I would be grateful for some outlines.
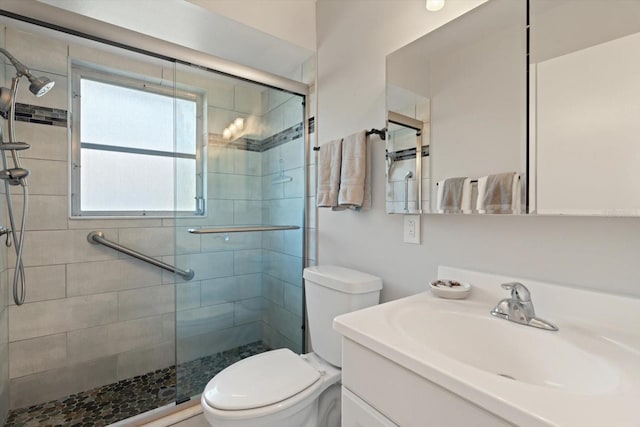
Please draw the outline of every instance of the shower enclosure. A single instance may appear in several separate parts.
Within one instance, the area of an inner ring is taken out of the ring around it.
[[[0,368],[0,424],[9,407],[8,425],[73,424],[80,421],[102,426],[159,407],[197,397],[211,377],[231,363],[265,350],[287,347],[299,353],[304,351],[304,319],[302,271],[304,265],[306,180],[305,90],[285,90],[147,52],[135,51],[2,17],[3,35],[0,46],[19,58],[29,58],[29,68],[56,83],[48,96],[39,99],[19,90],[17,94],[15,131],[17,140],[29,142],[31,149],[21,151],[24,168],[30,170],[28,221],[24,231],[23,262],[27,289],[23,306],[3,302],[0,320]],[[0,278],[1,296],[14,276],[15,255],[2,245]],[[2,225],[7,226],[6,202],[0,202]],[[17,216],[26,204],[13,197]],[[10,78],[8,62],[3,73]]]

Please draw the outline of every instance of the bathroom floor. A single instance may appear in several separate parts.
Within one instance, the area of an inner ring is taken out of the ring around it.
[[[62,426],[67,427],[101,427],[168,404],[176,401],[176,367],[170,367],[142,375],[52,401],[11,411],[7,420],[6,427]],[[201,393],[210,378],[227,366],[246,357],[271,350],[261,342],[255,342],[237,348],[182,364],[177,367],[179,389],[178,401]]]

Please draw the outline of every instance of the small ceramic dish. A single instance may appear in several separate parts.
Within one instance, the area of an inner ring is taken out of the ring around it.
[[[471,286],[470,284],[453,280],[435,280],[430,283],[431,292],[438,297],[449,299],[462,299],[467,298],[471,291]]]

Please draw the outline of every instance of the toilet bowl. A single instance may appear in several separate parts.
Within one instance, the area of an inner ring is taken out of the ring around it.
[[[299,356],[288,349],[278,349],[247,358],[227,368],[214,377],[206,387],[201,399],[205,417],[212,426],[221,427],[233,426],[252,427],[296,427],[339,426],[340,394],[340,369],[332,366],[312,353]],[[321,424],[319,420],[331,421],[336,419],[338,424]],[[321,412],[319,407],[321,394],[325,403]],[[331,393],[327,393],[332,387],[336,390]]]
[[[201,402],[206,420],[214,427],[340,427],[341,371],[341,337],[332,328],[333,318],[338,315],[377,304],[382,284],[380,279],[365,273],[334,266],[307,267],[304,272],[309,331],[315,352],[299,355],[288,349],[273,350],[244,359],[226,368],[209,381],[201,397]]]

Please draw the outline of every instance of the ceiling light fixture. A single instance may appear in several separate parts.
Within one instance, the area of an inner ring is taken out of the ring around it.
[[[442,9],[443,8],[445,4],[445,0],[426,0],[426,9],[432,12],[438,11]]]
[[[235,118],[224,130],[222,135],[224,140],[230,140],[239,136],[239,135],[244,129],[244,118]]]

